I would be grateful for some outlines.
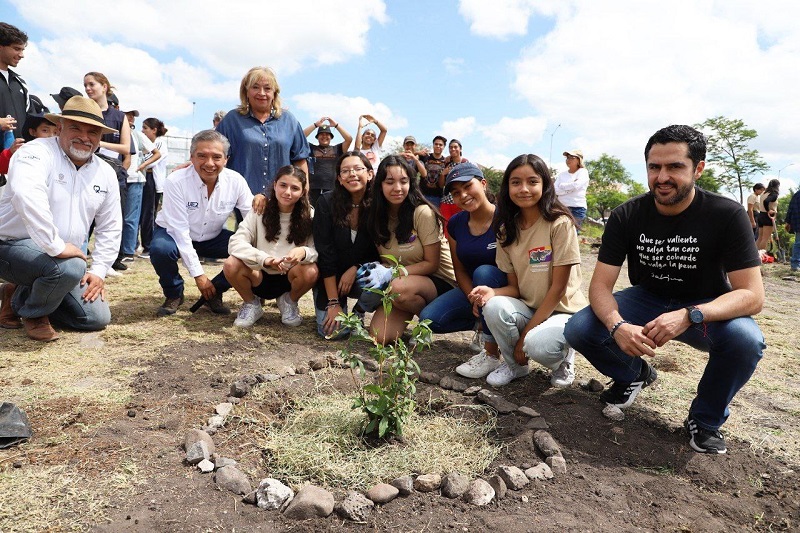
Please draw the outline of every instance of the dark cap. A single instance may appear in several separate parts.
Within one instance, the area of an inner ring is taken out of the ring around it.
[[[416,146],[416,140],[414,136],[409,136],[411,135],[404,137],[403,145],[405,145],[406,143],[413,142]]]
[[[118,97],[114,94],[111,94],[107,96],[107,102],[117,108],[119,108],[119,101]]]
[[[62,108],[68,100],[74,96],[79,96],[82,94],[80,92],[73,88],[65,86],[56,94],[51,94],[51,97],[56,101],[60,108]]]
[[[320,126],[319,127],[315,136],[315,138],[318,138],[320,134],[325,133],[329,134],[329,135],[333,136],[333,133],[329,125],[325,124],[324,124]]]
[[[469,162],[465,162],[456,165],[451,169],[447,175],[444,189],[447,193],[451,184],[455,182],[467,182],[475,178],[481,180],[486,179],[480,169],[476,164]]]
[[[140,115],[139,111],[134,109],[135,110],[123,111],[123,113],[127,115],[129,114],[133,114],[134,117],[139,117]]]

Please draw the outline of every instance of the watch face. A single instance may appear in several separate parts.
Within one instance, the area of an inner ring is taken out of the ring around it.
[[[699,324],[703,322],[704,316],[702,312],[697,308],[690,308],[689,313],[689,318],[691,322],[695,324]]]

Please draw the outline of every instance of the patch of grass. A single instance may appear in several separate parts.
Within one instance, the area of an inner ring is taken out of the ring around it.
[[[363,425],[363,417],[360,411],[351,409],[353,399],[337,392],[327,395],[312,395],[298,400],[283,424],[268,428],[260,443],[267,458],[267,472],[297,487],[307,481],[331,487],[344,487],[364,490],[376,483],[388,481],[396,477],[412,473],[446,473],[456,471],[468,476],[475,477],[483,472],[499,453],[500,447],[490,442],[487,436],[494,428],[494,417],[488,415],[489,409],[481,406],[474,408],[488,411],[483,424],[461,418],[443,415],[430,416],[412,415],[405,427],[403,441],[367,445],[359,433]]]

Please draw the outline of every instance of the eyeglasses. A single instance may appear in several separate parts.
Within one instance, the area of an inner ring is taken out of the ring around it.
[[[353,168],[344,168],[340,169],[340,175],[345,176],[346,176],[352,173],[359,174],[363,173],[366,169],[366,167],[355,167]]]

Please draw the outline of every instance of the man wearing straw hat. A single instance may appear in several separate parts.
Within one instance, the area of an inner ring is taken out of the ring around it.
[[[114,169],[94,155],[102,134],[115,131],[104,126],[101,109],[92,99],[76,96],[66,102],[61,114],[46,114],[46,119],[59,125],[58,137],[39,139],[23,145],[12,158],[7,192],[0,202],[0,277],[8,281],[0,289],[0,328],[15,329],[23,327],[30,338],[47,342],[59,337],[49,320],[77,330],[100,330],[110,322],[110,312],[104,291],[104,277],[116,258],[120,243],[122,226],[119,191]],[[86,240],[91,222],[95,221],[95,245],[91,268],[87,269],[86,257],[80,246]]]

